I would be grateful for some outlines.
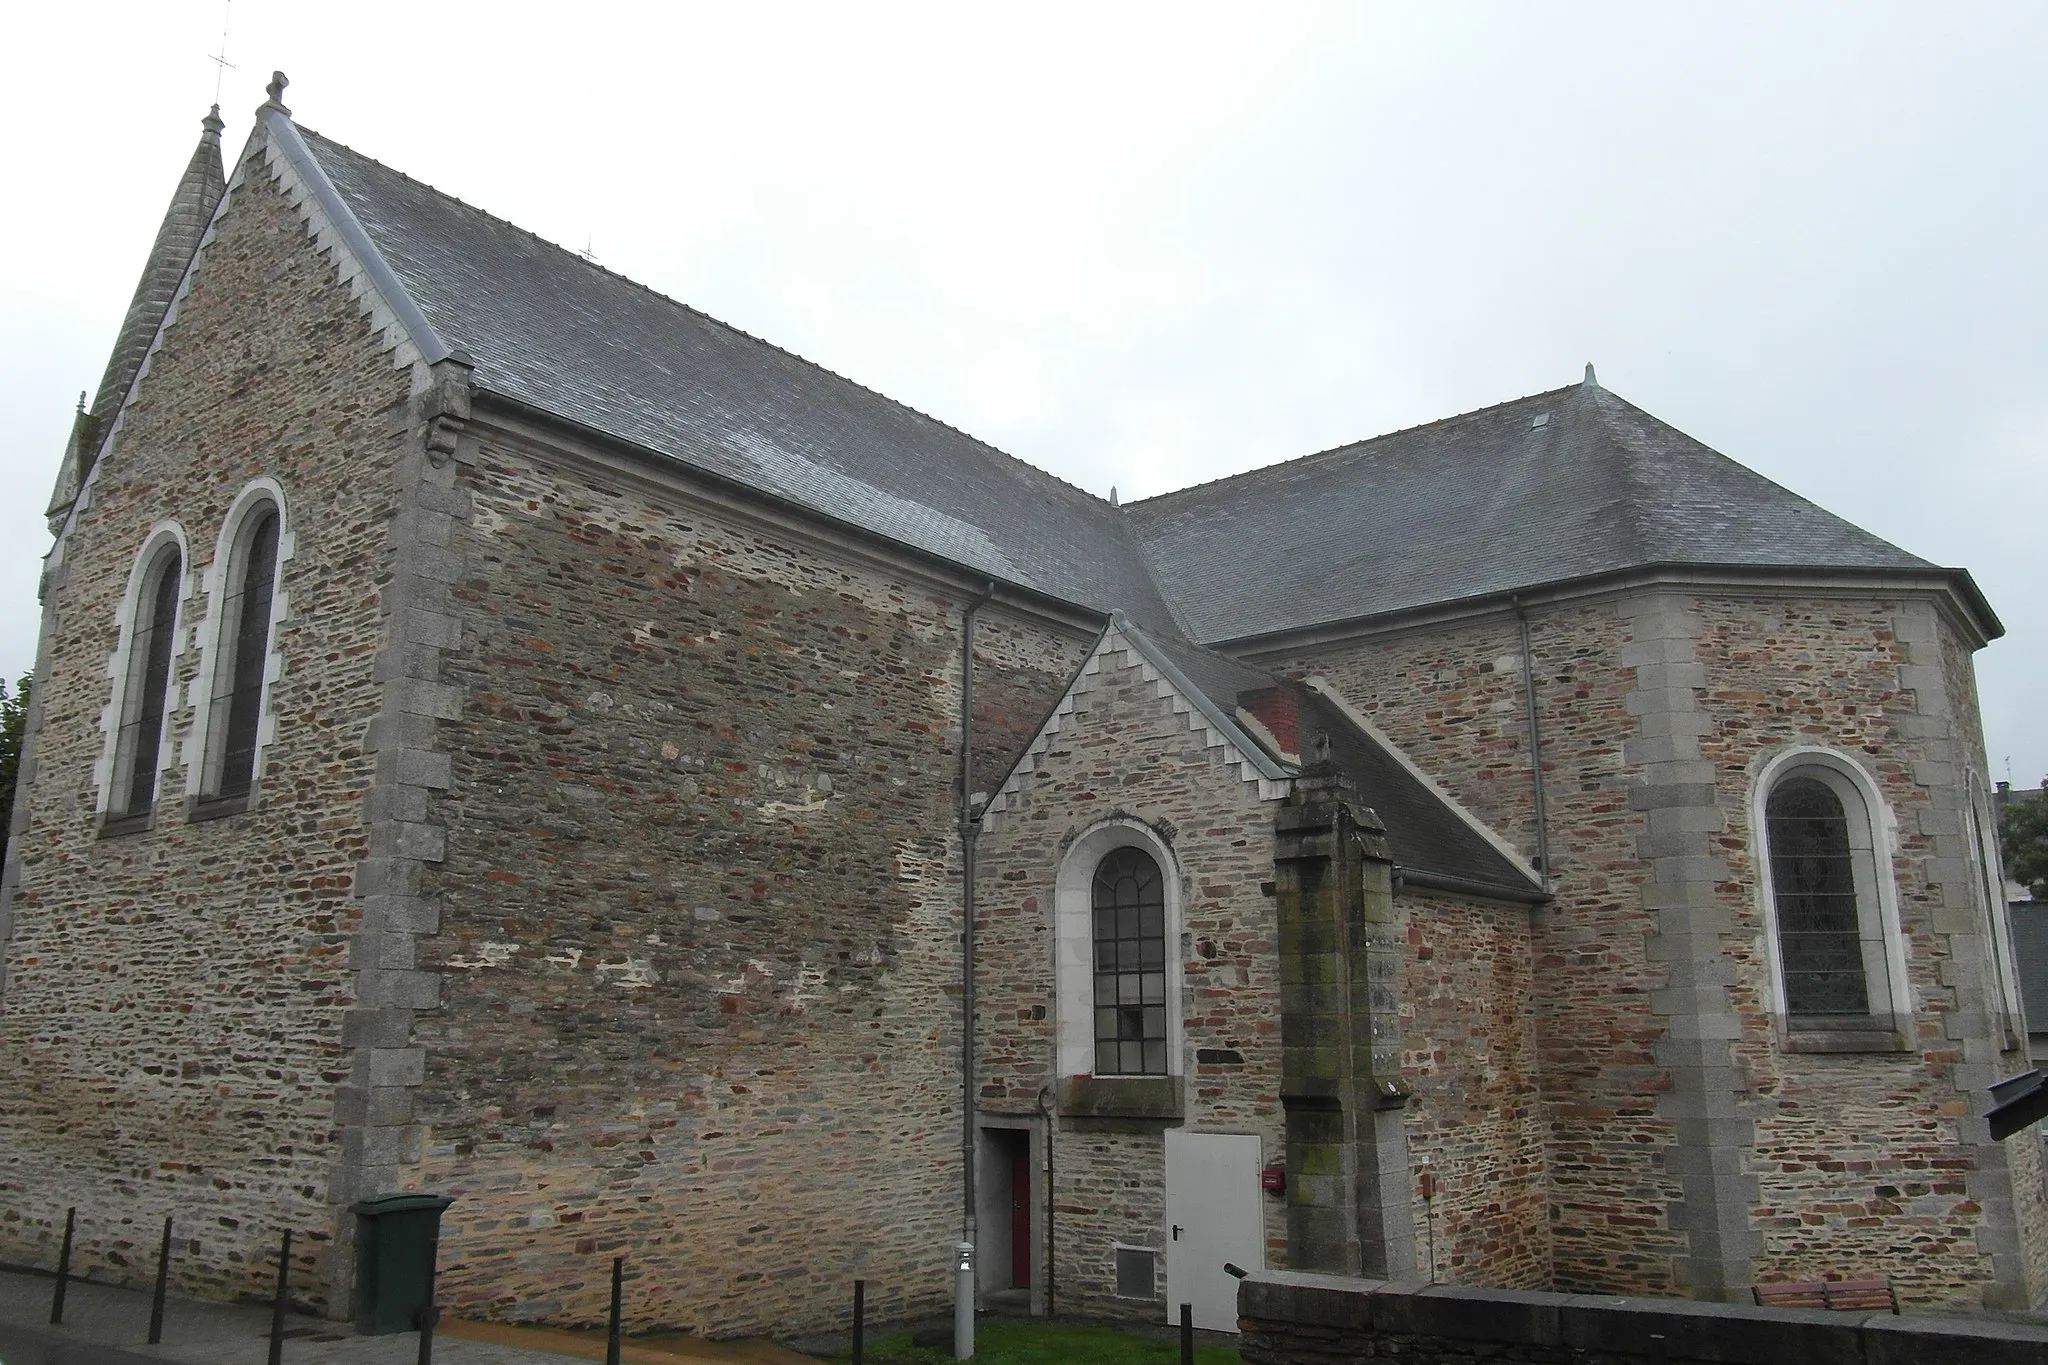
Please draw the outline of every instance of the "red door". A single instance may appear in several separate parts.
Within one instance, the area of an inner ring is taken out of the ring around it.
[[[1029,1134],[1020,1132],[1010,1141],[1011,1248],[1012,1286],[1019,1288],[1029,1287],[1031,1281],[1032,1252],[1031,1223],[1031,1179]]]

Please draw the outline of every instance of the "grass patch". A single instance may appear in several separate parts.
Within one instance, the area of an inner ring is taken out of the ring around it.
[[[976,1365],[1178,1365],[1178,1340],[1141,1335],[1112,1328],[1019,1321],[983,1321],[976,1328]],[[867,1343],[864,1358],[868,1365],[953,1365],[952,1349],[913,1346],[909,1334],[899,1334]],[[1196,1365],[1239,1365],[1239,1352],[1233,1348],[1196,1346]]]

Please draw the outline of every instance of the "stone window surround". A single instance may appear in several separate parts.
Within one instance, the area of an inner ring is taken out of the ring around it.
[[[1091,825],[1065,850],[1058,869],[1055,898],[1055,997],[1057,1074],[1063,1078],[1093,1075],[1095,1052],[1093,978],[1094,945],[1092,903],[1093,874],[1103,858],[1120,847],[1137,847],[1148,853],[1160,868],[1165,900],[1167,1047],[1167,1076],[1176,1078],[1183,1073],[1182,1000],[1182,890],[1178,862],[1170,845],[1149,825],[1128,815],[1115,815]]]
[[[1763,949],[1769,973],[1768,1005],[1782,1047],[1792,1052],[1898,1052],[1911,1047],[1912,996],[1906,968],[1906,947],[1900,925],[1893,857],[1895,819],[1872,777],[1850,754],[1819,746],[1796,746],[1779,751],[1761,768],[1751,790],[1750,815],[1756,891],[1763,928]],[[1772,790],[1794,776],[1819,779],[1841,800],[1848,826],[1869,1005],[1868,1023],[1835,1024],[1788,1019],[1765,808]]]
[[[276,731],[272,704],[274,683],[284,670],[278,643],[279,626],[290,618],[286,568],[297,548],[286,498],[277,480],[264,476],[252,480],[239,492],[224,521],[215,552],[201,579],[208,607],[198,627],[199,666],[191,699],[194,719],[183,753],[187,774],[187,818],[198,819],[238,813],[258,806],[267,751]],[[267,508],[275,508],[279,523],[277,559],[250,789],[247,796],[222,800],[205,794],[212,783],[210,770],[220,759],[219,747],[225,739],[211,734],[216,675],[226,660],[221,637],[236,544],[247,521]]]
[[[1994,1023],[2003,1035],[1997,1040],[2001,1051],[2027,1048],[2028,1033],[2021,1009],[2021,996],[2016,974],[2016,955],[2011,936],[2010,917],[2004,894],[2002,851],[1997,841],[1997,822],[1982,780],[1974,769],[1967,777],[1968,799],[1966,810],[1974,886],[1985,927],[1989,979],[1994,988]]]
[[[186,602],[194,588],[194,572],[185,530],[174,520],[164,520],[152,526],[134,560],[116,616],[116,647],[108,656],[107,673],[110,683],[110,698],[99,719],[104,745],[94,768],[95,814],[101,821],[102,833],[117,834],[150,827],[154,810],[132,816],[109,809],[115,804],[121,777],[115,771],[122,720],[136,700],[131,695],[136,668],[133,656],[137,618],[143,609],[142,596],[166,550],[176,553],[181,568],[172,629],[171,668],[164,705],[165,722],[154,761],[159,783],[176,750],[170,720],[181,704],[177,665],[185,650]]]

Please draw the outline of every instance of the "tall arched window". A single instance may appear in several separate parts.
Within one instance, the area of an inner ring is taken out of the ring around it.
[[[202,796],[225,801],[247,798],[252,788],[262,736],[263,703],[280,549],[281,520],[276,504],[266,501],[254,505],[235,527],[217,605],[207,722],[207,747]]]
[[[1060,1077],[1163,1078],[1181,1076],[1181,887],[1173,850],[1160,833],[1142,821],[1118,813],[1086,829],[1061,852],[1055,896],[1056,1063]]]
[[[149,815],[155,806],[183,579],[183,556],[175,539],[165,539],[147,559],[135,597],[128,637],[112,768],[107,795],[107,813],[111,819]]]
[[[1095,868],[1091,897],[1094,955],[1094,1003],[1095,1073],[1099,1075],[1163,1075],[1167,1073],[1167,997],[1164,884],[1157,862],[1142,849],[1126,845],[1107,854]]]
[[[1818,778],[1801,775],[1780,782],[1768,795],[1767,818],[1772,886],[1777,909],[1779,942],[1787,1012],[1790,1017],[1867,1014],[1869,1008],[1854,871],[1846,814],[1840,797]]]
[[[1848,756],[1819,748],[1780,753],[1760,775],[1753,812],[1761,897],[1776,991],[1776,1009],[1790,1045],[1800,1050],[1887,1050],[1907,1045],[1911,1007],[1881,798],[1873,780]]]

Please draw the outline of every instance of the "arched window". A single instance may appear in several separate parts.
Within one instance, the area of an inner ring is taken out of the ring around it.
[[[1869,1004],[1848,821],[1841,799],[1827,784],[1804,774],[1779,782],[1769,794],[1767,806],[1770,872],[1778,919],[1778,935],[1787,1014],[1791,1017],[1868,1014]]]
[[[1062,852],[1055,895],[1057,1059],[1060,1077],[1177,1077],[1182,1073],[1180,1001],[1180,888],[1172,849],[1156,831],[1140,820],[1118,814],[1085,830]]]
[[[105,811],[110,820],[149,816],[156,804],[183,585],[183,553],[175,532],[156,536],[145,550],[130,599],[128,628],[118,666],[119,688],[111,770],[105,785]]]
[[[280,562],[291,555],[279,503],[265,480],[245,491],[228,521],[209,584],[213,602],[207,625],[204,713],[202,719],[200,801],[195,814],[240,809],[249,799],[261,767],[260,756],[268,735],[265,688],[271,671],[272,632],[280,611],[278,581]]]
[[[1094,1017],[1095,1073],[1099,1075],[1163,1075],[1167,1073],[1167,1011],[1164,883],[1157,862],[1142,849],[1126,845],[1109,853],[1095,868],[1091,896],[1094,956]]]
[[[1801,749],[1778,755],[1759,778],[1754,816],[1762,901],[1777,997],[1776,1008],[1792,1047],[1816,1050],[1888,1049],[1904,1045],[1911,1008],[1881,799],[1873,781],[1851,758],[1827,750]]]

